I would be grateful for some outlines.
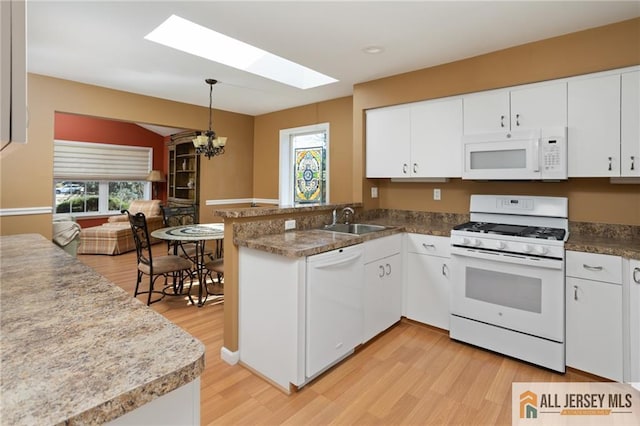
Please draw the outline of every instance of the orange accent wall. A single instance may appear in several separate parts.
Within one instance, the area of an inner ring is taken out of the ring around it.
[[[148,147],[153,149],[153,170],[162,170],[166,174],[166,160],[165,137],[133,123],[115,120],[111,120],[81,115],[56,112],[54,126],[54,139],[63,140],[133,146]],[[84,228],[98,225],[106,222],[107,218],[93,218],[91,219],[79,219],[78,223]],[[156,182],[157,199],[166,200],[166,184]]]

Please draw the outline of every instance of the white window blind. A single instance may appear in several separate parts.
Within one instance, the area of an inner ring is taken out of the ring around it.
[[[152,148],[81,142],[54,140],[54,179],[79,180],[105,180],[136,181],[145,180],[152,165]]]

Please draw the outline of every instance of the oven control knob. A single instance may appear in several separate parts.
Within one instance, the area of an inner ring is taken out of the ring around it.
[[[523,251],[526,253],[528,253],[532,252],[533,248],[530,244],[524,244],[523,247]]]
[[[471,245],[475,247],[477,247],[481,245],[481,241],[479,239],[475,238],[473,238],[470,242]]]
[[[456,243],[460,245],[465,245],[469,244],[469,239],[465,237],[458,237]]]
[[[536,253],[543,255],[547,253],[548,249],[547,247],[541,246],[537,246],[535,249]]]
[[[506,243],[502,241],[497,241],[496,244],[497,249],[505,249],[506,245]]]

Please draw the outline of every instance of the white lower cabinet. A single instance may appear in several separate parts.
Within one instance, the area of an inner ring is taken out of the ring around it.
[[[244,247],[239,247],[238,341],[239,358],[241,363],[266,378],[286,392],[290,392],[290,383],[299,386],[305,383],[304,345],[305,341],[305,288],[306,258],[291,258]]]
[[[568,251],[566,252],[566,364],[571,367],[612,380],[623,381],[623,349],[622,258],[615,256]]]
[[[365,242],[365,267],[364,298],[364,325],[363,342],[368,341],[400,320],[402,313],[402,269],[401,248],[402,236],[398,234]]]
[[[627,269],[628,273],[627,281],[628,283],[627,292],[624,299],[627,304],[626,309],[626,317],[628,342],[626,346],[628,360],[628,368],[625,369],[625,381],[638,383],[640,380],[640,260],[628,260],[628,265]]]
[[[449,330],[449,301],[450,293],[449,278],[450,248],[449,237],[444,237],[416,234],[407,234],[407,272],[404,313],[407,318],[443,329]]]

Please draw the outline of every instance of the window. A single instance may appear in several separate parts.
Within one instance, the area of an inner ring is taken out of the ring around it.
[[[152,164],[152,148],[147,148],[104,144],[64,141],[55,140],[54,145],[54,196],[56,213],[72,213],[79,216],[99,215],[117,213],[128,207],[131,200],[138,199],[149,199],[151,184],[145,180]]]
[[[280,134],[280,180],[279,197],[281,205],[325,204],[329,202],[329,192],[328,188],[329,178],[328,168],[329,134],[329,123],[282,130]]]

